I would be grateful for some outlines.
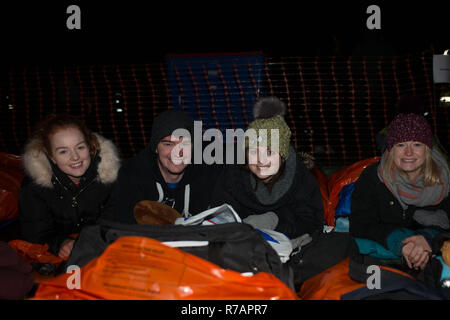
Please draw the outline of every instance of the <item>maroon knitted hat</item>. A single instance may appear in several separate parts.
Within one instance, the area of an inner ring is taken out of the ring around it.
[[[427,121],[423,116],[411,113],[407,114],[398,114],[393,120],[389,126],[387,134],[386,144],[387,150],[390,151],[393,146],[398,143],[410,141],[417,141],[425,144],[431,149],[433,145],[432,139],[433,141],[432,133],[431,129]]]

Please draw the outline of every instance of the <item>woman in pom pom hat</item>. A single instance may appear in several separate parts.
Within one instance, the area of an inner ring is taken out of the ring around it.
[[[352,208],[350,218],[350,233],[355,237],[372,240],[389,250],[393,255],[403,259],[409,268],[419,270],[424,269],[430,259],[433,237],[450,229],[450,215],[449,186],[450,174],[447,162],[440,152],[433,148],[433,138],[431,130],[424,116],[410,113],[397,115],[389,126],[386,139],[386,149],[380,161],[366,168],[357,181],[352,196]]]
[[[284,103],[274,96],[260,99],[255,105],[254,110],[255,120],[249,124],[246,134],[252,132],[245,141],[245,146],[246,161],[245,165],[229,165],[224,169],[214,192],[211,206],[218,206],[226,203],[232,206],[244,221],[259,229],[269,229],[283,233],[292,239],[321,230],[323,225],[323,209],[321,195],[318,184],[290,143],[291,131],[284,119],[286,108]]]

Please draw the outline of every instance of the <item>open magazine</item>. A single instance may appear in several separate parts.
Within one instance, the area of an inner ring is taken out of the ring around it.
[[[195,215],[188,218],[177,218],[174,223],[176,225],[183,225],[187,226],[192,225],[210,225],[226,223],[230,223],[234,222],[241,223],[242,221],[241,219],[234,209],[228,204],[223,205],[218,207],[212,208]]]
[[[229,204],[225,204],[218,207],[212,208],[195,215],[188,218],[179,218],[175,220],[174,224],[179,225],[191,226],[192,225],[212,225],[226,223],[232,223],[234,222],[241,223],[242,220],[233,208]],[[280,259],[283,263],[288,261],[293,250],[292,244],[289,238],[282,233],[273,230],[263,229],[254,229],[257,230],[279,255]]]
[[[272,247],[279,254],[280,260],[284,263],[288,261],[293,250],[292,244],[289,238],[284,234],[273,230],[265,229],[254,229],[263,235],[264,238]]]

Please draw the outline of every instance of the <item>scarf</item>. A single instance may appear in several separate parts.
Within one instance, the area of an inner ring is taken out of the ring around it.
[[[291,145],[288,158],[286,162],[284,171],[279,180],[274,184],[271,192],[269,192],[267,188],[263,182],[253,176],[253,174],[249,173],[250,177],[250,181],[252,188],[255,188],[257,183],[258,186],[255,194],[259,202],[264,205],[273,205],[285,195],[288,191],[292,185],[296,171],[296,158],[297,160],[296,152]]]
[[[448,196],[449,192],[449,182],[450,172],[447,162],[441,154],[432,148],[432,158],[438,166],[440,173],[440,183],[430,186],[424,187],[424,177],[423,173],[420,174],[416,182],[412,182],[406,177],[400,174],[397,170],[393,170],[393,174],[392,177],[384,177],[383,169],[389,151],[386,151],[383,155],[377,170],[379,179],[383,182],[390,191],[398,200],[404,210],[406,210],[410,204],[418,207],[435,206]]]

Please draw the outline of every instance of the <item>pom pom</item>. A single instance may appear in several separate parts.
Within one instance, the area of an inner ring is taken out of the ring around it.
[[[282,101],[275,97],[266,97],[258,100],[255,105],[253,110],[253,114],[255,119],[262,119],[271,118],[278,115],[284,116],[286,112],[286,105]]]

